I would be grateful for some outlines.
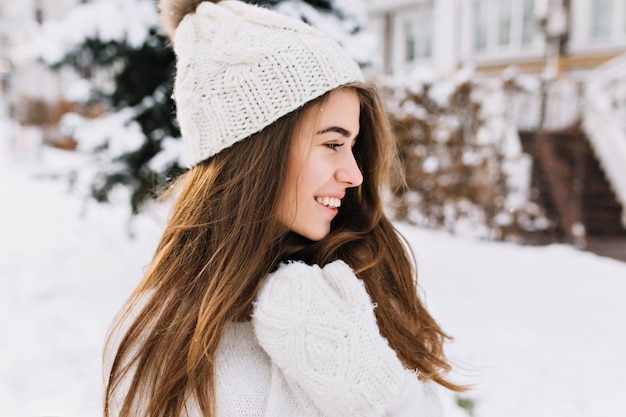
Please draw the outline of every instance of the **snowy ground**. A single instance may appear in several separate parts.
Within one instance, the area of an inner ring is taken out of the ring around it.
[[[424,295],[430,309],[455,340],[448,349],[457,366],[456,381],[474,384],[474,389],[462,395],[473,401],[475,417],[626,417],[626,264],[559,245],[537,248],[461,239],[399,224],[416,251]],[[100,416],[101,391],[100,354],[107,326],[149,261],[161,227],[158,215],[143,216],[132,223],[135,239],[128,239],[128,213],[122,208],[86,202],[69,192],[67,183],[43,177],[60,165],[82,163],[71,155],[49,150],[36,153],[32,147],[11,149],[7,124],[0,121],[0,177],[4,179],[0,211],[0,358],[0,416]],[[446,397],[447,416],[468,415]]]

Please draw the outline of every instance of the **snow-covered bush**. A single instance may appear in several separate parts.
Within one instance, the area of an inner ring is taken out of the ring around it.
[[[514,81],[481,76],[466,67],[447,79],[437,80],[416,77],[400,80],[388,79],[381,81],[381,89],[398,143],[398,150],[407,182],[397,185],[394,191],[394,217],[418,225],[489,239],[504,240],[522,240],[525,234],[549,226],[542,211],[530,198],[531,158],[522,152],[515,125],[508,114],[507,88],[521,88]]]
[[[58,123],[62,134],[76,141],[78,151],[92,155],[92,162],[88,168],[68,173],[71,179],[84,187],[81,191],[103,202],[120,193],[127,195],[133,212],[138,212],[143,202],[154,194],[155,185],[163,181],[168,171],[182,169],[176,158],[164,162],[165,142],[180,135],[174,117],[171,95],[174,66],[174,55],[164,35],[159,32],[158,12],[154,0],[109,0],[85,3],[74,8],[60,21],[47,21],[40,27],[40,33],[32,43],[30,54],[54,70],[71,69],[77,76],[64,93],[64,98],[77,105],[99,105],[104,111],[96,119],[74,112],[66,113]],[[154,171],[153,158],[159,158],[161,171]]]

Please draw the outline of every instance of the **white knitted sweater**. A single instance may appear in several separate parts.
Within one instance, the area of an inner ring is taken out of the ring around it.
[[[283,417],[307,416],[344,417],[392,416],[441,417],[442,411],[434,383],[421,383],[414,373],[405,368],[379,332],[373,312],[373,306],[363,284],[345,263],[337,261],[321,268],[300,263],[290,263],[282,266],[267,278],[256,302],[252,322],[231,323],[224,332],[217,354],[216,385],[218,417],[240,417],[244,416]],[[188,417],[201,416],[196,406],[189,404]]]

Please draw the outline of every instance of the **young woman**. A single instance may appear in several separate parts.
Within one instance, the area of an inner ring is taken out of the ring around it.
[[[112,329],[105,353],[106,386],[104,415],[108,417],[153,416],[440,416],[434,383],[456,391],[462,389],[444,377],[450,367],[442,352],[445,335],[418,299],[414,269],[406,245],[385,215],[381,198],[393,165],[393,144],[387,120],[376,90],[364,83],[358,66],[332,41],[306,24],[261,8],[230,0],[220,2],[160,1],[161,13],[178,57],[174,97],[190,169],[179,181],[171,217],[150,266]]]

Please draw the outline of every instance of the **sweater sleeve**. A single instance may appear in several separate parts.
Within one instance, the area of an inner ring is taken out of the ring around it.
[[[322,268],[297,262],[281,265],[278,270],[269,276],[258,296],[253,317],[254,330],[259,343],[290,382],[298,385],[326,416],[429,416],[420,409],[423,401],[422,386],[414,372],[406,369],[379,331],[373,311],[374,307],[363,283],[343,261],[336,261]]]

